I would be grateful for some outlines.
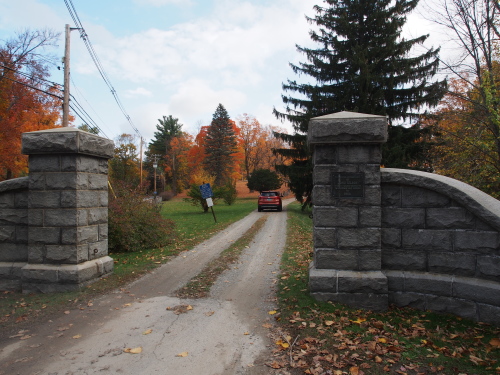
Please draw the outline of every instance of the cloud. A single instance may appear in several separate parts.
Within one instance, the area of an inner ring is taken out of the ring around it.
[[[146,89],[142,87],[138,87],[138,88],[132,90],[128,90],[127,89],[126,94],[128,97],[145,96],[151,96],[153,95],[151,91]]]
[[[192,2],[189,0],[134,0],[134,3],[141,5],[151,5],[156,7],[160,7],[171,4],[178,5],[184,5],[182,6],[192,5]]]

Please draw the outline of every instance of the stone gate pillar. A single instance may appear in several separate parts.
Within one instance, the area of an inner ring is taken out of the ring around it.
[[[28,263],[22,268],[22,287],[24,293],[39,292],[52,292],[77,290],[113,270],[113,261],[108,255],[108,175],[108,161],[113,155],[113,141],[73,128],[68,127],[24,133],[22,137],[22,152],[29,155],[28,238]]]
[[[308,141],[313,153],[313,189],[314,259],[310,266],[309,281],[310,292],[317,300],[332,301],[346,304],[353,307],[374,310],[385,310],[388,305],[388,292],[387,279],[381,271],[381,195],[380,178],[381,146],[387,139],[387,122],[385,117],[348,112],[342,112],[310,119]]]

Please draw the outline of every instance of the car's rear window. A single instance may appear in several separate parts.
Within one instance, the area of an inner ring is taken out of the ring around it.
[[[274,196],[278,196],[278,193],[276,192],[262,192],[261,196],[267,196],[269,197]]]

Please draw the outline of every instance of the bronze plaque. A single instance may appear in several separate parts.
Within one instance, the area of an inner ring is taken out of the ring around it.
[[[364,198],[364,173],[341,173],[343,172],[336,173],[335,171],[332,175],[332,196],[335,198]]]

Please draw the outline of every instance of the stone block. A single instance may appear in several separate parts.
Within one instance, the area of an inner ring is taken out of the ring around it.
[[[379,228],[381,225],[381,208],[378,206],[371,206],[365,207],[361,206],[359,209],[359,227],[375,227]]]
[[[30,191],[27,190],[23,191],[19,191],[15,193],[15,207],[19,209],[28,209],[29,201],[29,192]]]
[[[29,170],[31,174],[35,172],[58,172],[61,170],[60,155],[32,155],[29,159]]]
[[[85,226],[89,225],[89,210],[85,209],[78,209],[76,210],[77,214],[77,225],[80,226]]]
[[[44,172],[33,172],[29,174],[29,189],[30,191],[37,190],[46,190],[46,173]]]
[[[0,262],[26,262],[28,259],[28,247],[26,244],[6,243],[0,243]]]
[[[456,231],[454,234],[454,247],[456,251],[472,251],[489,252],[493,252],[498,249],[499,245],[499,236],[498,232],[469,231]]]
[[[29,209],[28,214],[28,225],[31,226],[43,226],[44,224],[44,209],[36,209],[32,208],[34,209]]]
[[[357,269],[358,263],[358,252],[355,250],[348,250],[326,249],[315,249],[314,258],[314,264],[317,269],[343,269],[352,270]]]
[[[402,207],[446,207],[450,205],[451,201],[447,196],[431,190],[423,188],[412,186],[402,186]]]
[[[494,228],[487,223],[476,217],[475,218],[475,229],[478,231],[494,232],[495,230]]]
[[[45,261],[48,263],[54,263],[58,264],[65,263],[78,263],[77,254],[77,245],[46,245],[46,254]]]
[[[313,160],[315,165],[330,164],[337,164],[336,153],[336,148],[333,146],[328,145],[330,146],[317,145],[314,149],[313,156]]]
[[[365,177],[364,181],[366,185],[375,185],[379,186],[381,183],[380,169],[380,165],[379,163],[377,164],[362,164],[358,166],[359,171],[364,173],[364,177]]]
[[[453,293],[452,283],[453,281],[453,276],[449,275],[443,275],[430,273],[412,272],[405,272],[405,292],[410,292],[428,294],[451,297]]]
[[[381,231],[381,239],[382,249],[389,248],[401,248],[402,244],[402,236],[401,234],[402,230],[397,228],[382,228]]]
[[[500,256],[492,255],[478,255],[477,258],[477,266],[478,276],[498,281],[500,281]]]
[[[12,243],[15,239],[16,227],[12,225],[13,226],[0,226],[0,243],[4,242],[8,242]],[[0,246],[0,250],[1,252],[1,248]]]
[[[29,208],[59,208],[61,204],[61,191],[34,191],[30,191],[29,196]]]
[[[483,304],[477,304],[478,318],[479,321],[484,322],[498,326],[500,326],[500,307]]]
[[[66,245],[76,244],[78,241],[78,237],[77,228],[75,227],[70,227],[64,228],[65,227],[61,228],[61,244],[68,244]]]
[[[61,173],[49,173],[45,174],[45,182],[48,190],[75,190],[77,187],[77,177],[75,173],[59,172]]]
[[[80,155],[77,161],[76,167],[78,172],[87,173],[100,173],[101,168],[100,166],[99,159],[97,158],[84,155]]]
[[[16,226],[15,237],[15,242],[18,244],[28,244],[28,226]]]
[[[337,293],[337,271],[329,269],[323,269],[309,268],[309,289],[312,293],[316,292],[320,292]]]
[[[313,212],[313,221],[315,227],[356,227],[358,224],[358,211],[357,207],[314,207]]]
[[[451,251],[452,247],[451,242],[451,232],[444,230],[411,229],[402,229],[402,245],[404,249],[434,251]]]
[[[62,191],[61,193],[61,197],[60,202],[61,200],[60,206],[63,208],[76,208],[77,206],[77,191],[75,190],[73,191]]]
[[[57,209],[46,209],[44,213],[44,226],[54,227],[59,226],[59,227],[76,226],[77,224],[77,210],[73,208],[61,208]]]
[[[381,230],[378,228],[338,228],[338,245],[339,249],[376,249],[380,248],[381,244]]]
[[[371,164],[380,163],[381,159],[381,150],[379,145],[337,145],[337,160],[338,164]]]
[[[358,167],[355,165],[315,165],[313,171],[313,183],[316,185],[330,185],[332,181],[332,173],[336,173],[340,172],[345,173],[345,172],[349,173],[353,173],[358,172]]]
[[[459,299],[463,299],[495,306],[500,306],[500,283],[492,281],[472,278],[456,277],[453,284],[453,296]]]
[[[314,228],[313,234],[314,244],[314,248],[337,248],[337,241],[336,230],[332,228]],[[0,241],[1,239],[1,231],[0,233]]]
[[[29,263],[34,264],[36,264],[43,263],[45,259],[45,245],[28,245],[28,259]]]
[[[77,243],[79,244],[97,242],[98,240],[98,229],[99,229],[97,225],[92,225],[94,226],[89,226],[81,227],[77,228]]]
[[[382,206],[385,207],[401,207],[401,186],[396,185],[392,185],[383,183],[381,186]]]
[[[107,159],[113,158],[114,153],[114,144],[111,140],[88,133],[84,132],[79,133],[80,139],[79,145],[80,147],[79,152],[84,154],[101,156]]]
[[[88,250],[88,259],[90,260],[103,257],[108,255],[108,243],[107,239],[102,241],[95,242],[93,243],[89,243]]]
[[[104,191],[98,191],[99,195],[100,208],[101,207],[108,207],[109,194],[108,193],[107,189]],[[159,198],[158,196],[157,198]],[[161,201],[160,202],[161,204]]]
[[[427,309],[429,310],[452,314],[460,316],[468,319],[477,320],[477,314],[476,305],[474,302],[448,297],[439,296],[427,295],[426,300]]]
[[[2,209],[0,212],[0,226],[4,226],[27,225],[28,221],[28,211],[25,209]]]
[[[382,226],[388,228],[425,228],[425,209],[421,208],[408,208],[386,207],[382,207]]]
[[[89,190],[89,174],[87,173],[76,173],[72,175],[76,176],[75,177],[76,183],[76,188],[79,190]]]
[[[381,250],[377,249],[371,250],[359,250],[358,270],[363,271],[372,271],[381,269]]]
[[[108,222],[108,208],[106,207],[100,207],[96,208],[90,208],[88,211],[88,225],[103,224]]]
[[[400,271],[384,270],[383,272],[387,279],[388,286],[388,290],[391,292],[402,292],[406,289],[404,289],[404,284],[405,280],[404,271]]]
[[[29,227],[28,232],[28,239],[30,245],[35,244],[59,244],[61,237],[61,232],[60,228],[56,227]]]
[[[22,290],[22,286],[21,281],[20,279],[0,279],[0,290],[3,291],[11,291],[18,292]]]
[[[82,289],[84,285],[80,284],[62,284],[52,283],[48,284],[46,283],[32,282],[34,283],[28,282],[23,282],[22,286],[22,290],[24,294],[36,294],[41,293],[45,294],[50,293],[62,293],[78,291]]]
[[[91,190],[107,190],[108,182],[108,176],[105,174],[88,174],[88,189]]]
[[[314,298],[320,301],[330,301],[347,305],[354,308],[360,309],[364,309],[372,311],[386,311],[388,307],[388,294],[378,294],[356,293],[323,293],[317,292],[311,294]]]
[[[22,275],[23,283],[56,283],[58,280],[58,265],[40,264],[28,264],[23,267],[22,271]]]
[[[99,207],[102,206],[101,200],[103,200],[99,191],[92,191],[88,190],[86,191],[77,191],[76,197],[77,201],[76,203],[76,207],[81,208]]]
[[[10,192],[0,192],[0,209],[13,208],[15,208],[15,194]]]
[[[426,296],[422,294],[416,293],[393,292],[389,294],[389,302],[399,307],[408,307],[421,310],[426,310]]]
[[[422,251],[414,251],[394,250],[384,249],[382,252],[382,269],[397,270],[403,270],[426,271],[426,253]]]
[[[107,240],[108,238],[108,225],[107,223],[105,224],[101,224],[98,226],[99,230],[99,240]]]
[[[475,219],[473,215],[465,209],[457,207],[448,207],[446,208],[428,208],[426,211],[426,227],[430,229],[474,229],[475,223]]]
[[[381,271],[367,271],[361,272],[357,271],[339,270],[337,274],[338,292],[341,293],[346,293],[387,294],[388,290],[386,277]]]
[[[429,272],[451,274],[465,276],[474,276],[476,269],[476,255],[469,253],[447,252],[430,252],[428,255],[428,268]]]

